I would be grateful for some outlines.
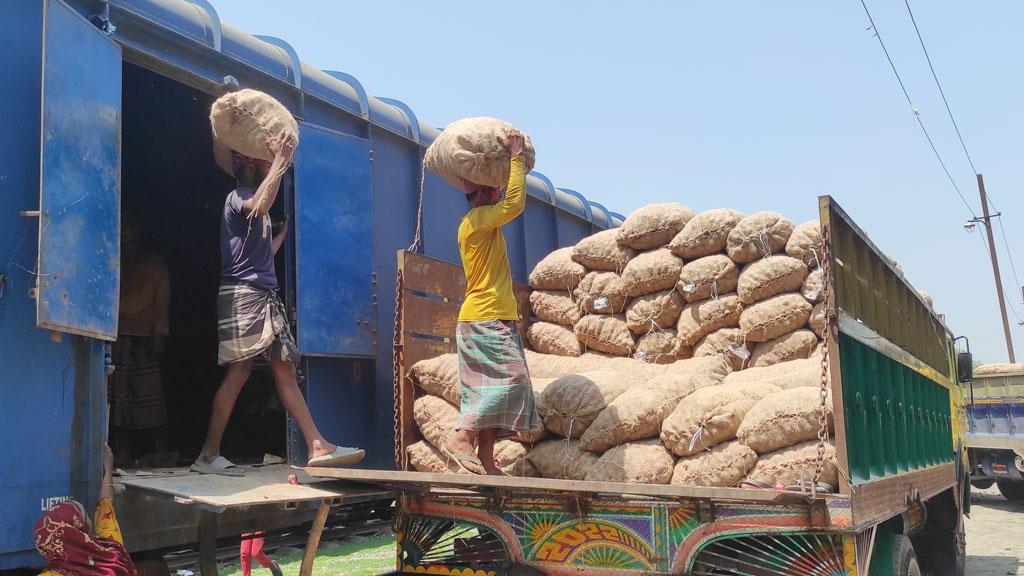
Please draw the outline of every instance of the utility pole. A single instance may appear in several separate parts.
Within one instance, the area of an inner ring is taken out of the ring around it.
[[[1009,362],[1015,363],[1015,357],[1001,278],[992,228],[991,218],[982,173],[977,173],[977,180],[983,213],[983,217],[994,276],[999,306],[1001,315]]]

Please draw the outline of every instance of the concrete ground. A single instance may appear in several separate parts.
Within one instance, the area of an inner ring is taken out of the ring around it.
[[[996,487],[985,490],[972,489],[972,504],[971,517],[966,520],[967,554],[967,565],[966,574],[970,576],[1024,576],[1024,501],[1010,502],[1000,495]]]

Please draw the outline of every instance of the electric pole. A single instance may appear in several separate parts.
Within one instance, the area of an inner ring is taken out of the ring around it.
[[[987,236],[990,257],[993,270],[998,300],[1006,344],[1009,363],[1015,363],[1015,357],[1003,289],[1001,277],[993,235],[990,212],[982,174],[977,173],[977,180],[982,207],[984,224]]]

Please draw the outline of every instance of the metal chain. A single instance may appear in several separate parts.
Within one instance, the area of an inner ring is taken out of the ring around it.
[[[396,276],[395,310],[394,315],[393,344],[393,396],[394,418],[394,451],[395,465],[399,470],[403,470],[403,450],[401,438],[401,420],[402,410],[401,389],[403,376],[402,371],[402,363],[404,359],[404,352],[402,344],[402,336],[403,272],[399,269]]]
[[[822,228],[821,256],[819,263],[822,269],[823,307],[823,352],[821,360],[820,395],[820,403],[817,458],[811,491],[812,499],[815,495],[816,488],[819,483],[824,470],[826,446],[828,439],[828,417],[827,404],[829,388],[829,353],[832,334],[831,301],[831,287],[829,243],[827,236],[827,230]]]

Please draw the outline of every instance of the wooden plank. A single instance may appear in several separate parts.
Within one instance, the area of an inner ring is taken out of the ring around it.
[[[455,352],[455,343],[453,338],[448,342],[418,337],[411,334],[404,334],[403,338],[404,360],[402,373],[407,375],[413,365],[417,362],[421,360],[438,356],[442,354]]]
[[[454,302],[445,302],[416,295],[406,288],[403,292],[403,311],[402,316],[404,332],[431,335],[449,338],[453,338],[461,305]]]
[[[437,295],[455,301],[460,301],[464,298],[466,289],[466,278],[461,266],[419,254],[404,251],[399,253],[400,267],[403,271],[403,284],[406,289]]]
[[[198,536],[200,571],[202,576],[218,576],[218,568],[216,560],[218,515],[214,512],[203,509],[200,513],[198,532]]]
[[[292,485],[287,482],[288,475],[296,471],[287,466],[281,465],[247,469],[243,477],[231,477],[184,472],[162,476],[120,477],[116,480],[130,489],[144,491],[149,495],[157,495],[180,502],[185,502],[218,511],[255,505],[280,504],[328,499],[363,500],[386,495],[378,491],[369,491],[364,487],[317,481],[305,476],[300,477],[300,484]]]
[[[442,487],[478,491],[485,489],[505,490],[520,494],[528,492],[612,494],[676,499],[683,498],[712,498],[720,500],[808,504],[807,495],[796,492],[739,488],[725,488],[667,485],[577,481],[505,476],[482,476],[462,474],[431,473],[309,467],[302,469],[313,477],[342,479],[355,482],[364,482],[396,489],[423,492]],[[835,494],[818,496],[824,500],[845,499]]]
[[[299,576],[311,576],[313,565],[324,527],[326,523],[331,507],[329,501],[322,501],[319,506],[309,534],[300,567]]]

